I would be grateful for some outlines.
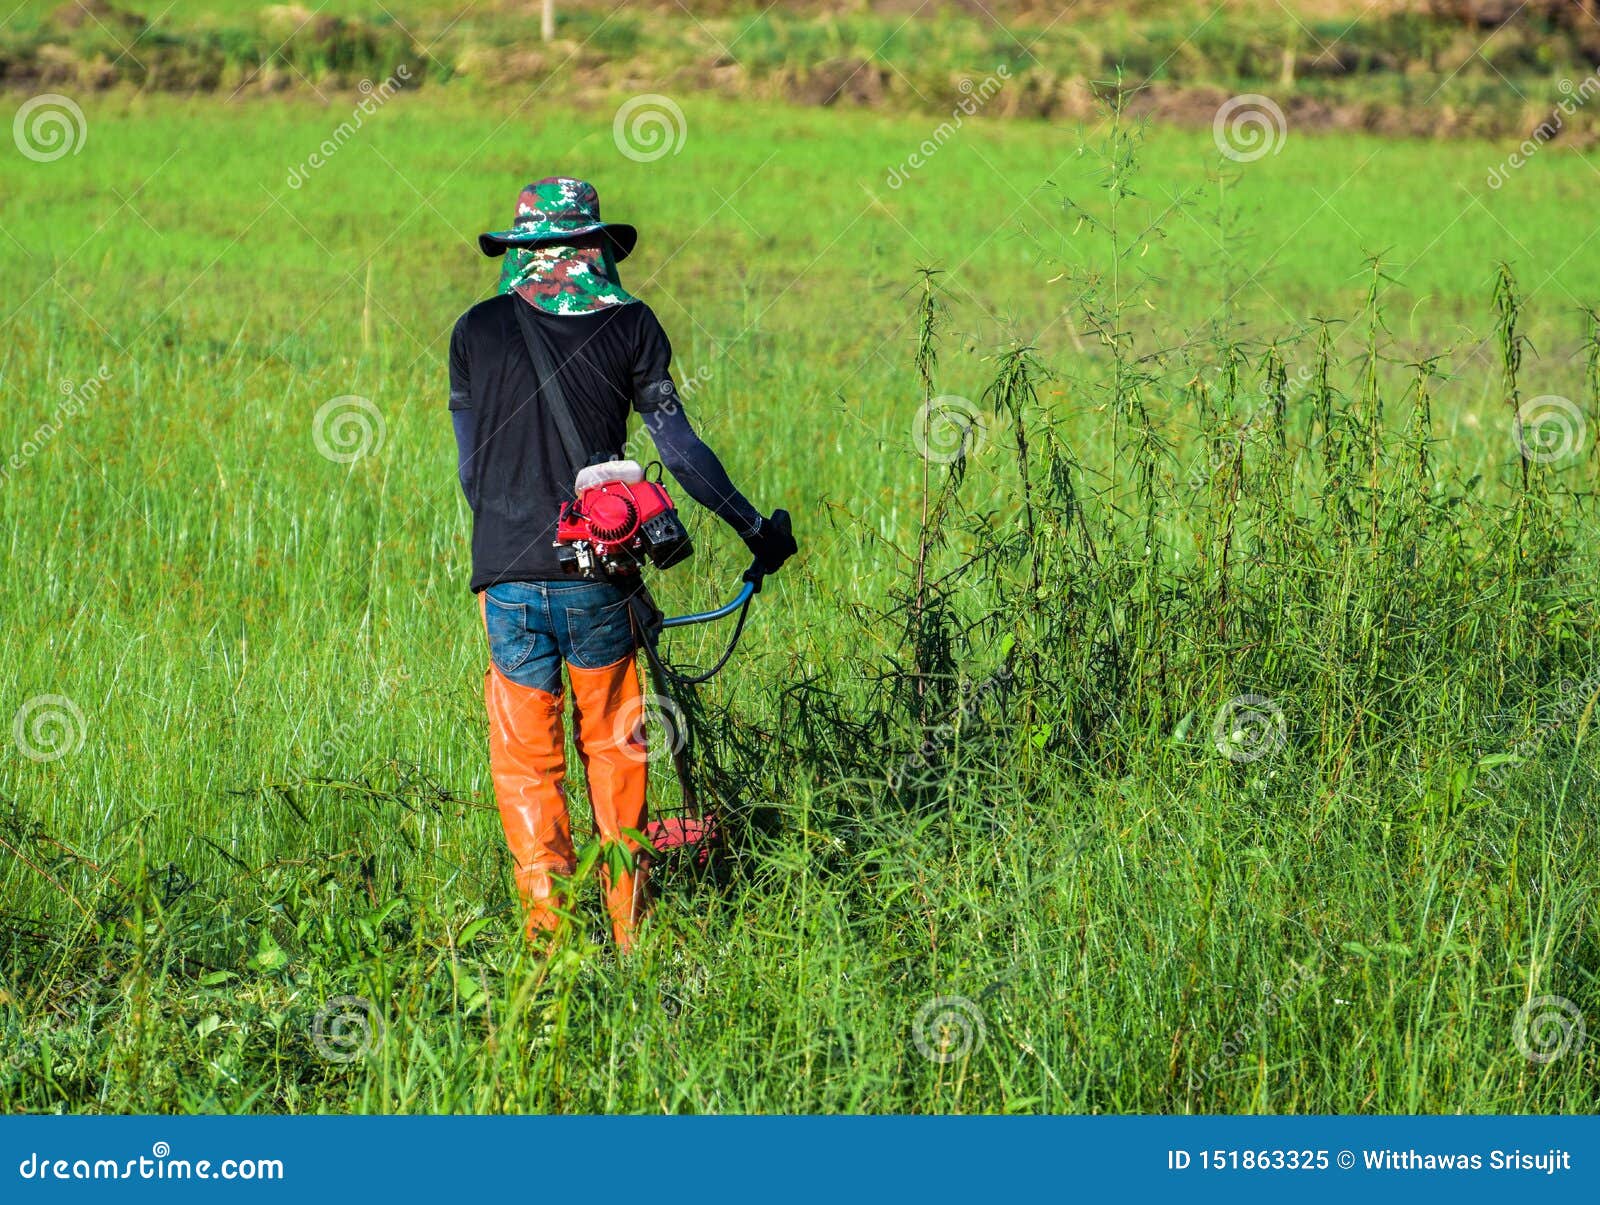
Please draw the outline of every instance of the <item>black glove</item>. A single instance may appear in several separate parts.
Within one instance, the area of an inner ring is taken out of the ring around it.
[[[757,530],[753,534],[743,537],[756,562],[746,574],[747,581],[758,575],[775,573],[799,548],[792,534],[789,513],[784,510],[776,510],[770,518],[763,518]]]

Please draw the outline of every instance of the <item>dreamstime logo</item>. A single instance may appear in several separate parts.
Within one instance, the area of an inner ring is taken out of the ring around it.
[[[358,693],[358,704],[344,710],[345,719],[335,728],[333,733],[318,746],[317,754],[325,762],[331,760],[352,737],[359,725],[366,722],[376,713],[390,705],[395,694],[402,684],[409,682],[411,675],[409,670],[403,669],[392,675],[382,675]]]
[[[1276,751],[1286,742],[1286,720],[1282,708],[1270,698],[1245,693],[1228,700],[1218,712],[1213,725],[1213,741],[1218,752],[1231,761],[1242,763],[1253,762]]]
[[[1488,173],[1486,183],[1491,190],[1499,190],[1513,173],[1531,159],[1545,144],[1558,136],[1565,126],[1566,120],[1600,91],[1600,76],[1591,74],[1575,85],[1572,80],[1565,78],[1559,81],[1558,87],[1564,97],[1552,111],[1510,155]]]
[[[409,67],[403,64],[397,67],[393,75],[376,85],[369,79],[362,79],[357,87],[363,98],[343,121],[300,163],[291,167],[285,183],[293,190],[300,190],[313,172],[331,160],[364,125],[367,118],[402,89],[411,79]]]
[[[980,1007],[969,999],[960,996],[934,997],[920,1008],[913,1021],[913,1041],[919,1053],[931,1062],[948,1064],[964,1058],[982,1045],[987,1035],[985,1020]]]
[[[677,1047],[671,1027],[685,1007],[684,1000],[666,993],[659,1001],[660,1020],[667,1022],[666,1029],[651,1041],[657,1018],[648,1016],[635,1027],[619,1049],[623,1061],[664,1062],[668,1060],[678,1068],[686,1080],[690,1078],[687,1064]],[[703,992],[708,975],[703,967],[695,967],[685,980],[682,989],[685,997],[692,999]],[[712,1097],[699,1108],[700,1113],[716,1114],[727,1111],[722,1091],[718,1088],[713,1090]]]
[[[73,700],[63,695],[42,695],[29,698],[15,714],[13,726],[13,737],[18,750],[25,756],[36,761],[54,761],[76,752],[86,742],[87,720]]]
[[[713,376],[713,371],[710,365],[702,365],[692,373],[687,375],[683,378],[681,386],[676,392],[686,399],[693,399],[696,393],[710,382]]]
[[[1193,492],[1199,492],[1220,468],[1242,450],[1258,426],[1279,410],[1280,402],[1285,410],[1315,379],[1315,369],[1309,365],[1302,365],[1282,380],[1281,394],[1274,395],[1272,383],[1262,380],[1258,391],[1264,398],[1243,421],[1226,432],[1219,440],[1209,443],[1204,460],[1191,467],[1186,479],[1187,486]],[[1213,377],[1221,376],[1221,370],[1213,368]]]
[[[987,435],[984,420],[978,407],[967,398],[956,395],[942,395],[927,402],[917,411],[913,431],[913,440],[920,454],[930,462],[949,465],[979,451]]]
[[[87,139],[87,121],[81,109],[75,101],[63,94],[45,93],[30,98],[19,107],[13,121],[13,136],[16,147],[26,158],[39,163],[53,162],[69,154],[79,155]]]
[[[1542,1064],[1551,1062],[1582,1046],[1585,1035],[1585,1023],[1581,1012],[1571,1000],[1559,996],[1547,995],[1531,999],[1517,1011],[1513,1025],[1513,1040],[1520,1053],[1531,1062]]]
[[[688,123],[682,110],[670,97],[660,94],[648,93],[631,97],[619,107],[614,117],[613,134],[615,145],[624,156],[638,163],[649,163],[680,152],[686,140]]]
[[[1282,109],[1270,98],[1261,94],[1243,94],[1229,98],[1218,108],[1213,121],[1213,133],[1215,144],[1224,157],[1239,163],[1253,162],[1280,152],[1287,137],[1287,122]]]
[[[709,365],[703,365],[683,378],[681,387],[675,387],[672,378],[666,377],[647,387],[654,397],[657,409],[651,413],[663,417],[675,416],[681,408],[682,399],[691,399],[713,379],[713,371]],[[620,459],[648,460],[653,439],[651,424],[641,423],[624,445]]]
[[[167,1142],[158,1140],[151,1145],[150,1154],[121,1159],[104,1157],[56,1158],[34,1151],[17,1166],[21,1179],[63,1182],[101,1181],[221,1181],[285,1180],[284,1160],[273,1158],[228,1158],[215,1162],[209,1159],[172,1158],[172,1146]]]
[[[1545,464],[1563,459],[1581,450],[1585,437],[1585,420],[1580,408],[1569,399],[1556,395],[1544,395],[1528,400],[1518,408],[1513,425],[1514,435],[1521,454],[1529,462]]]
[[[687,721],[679,705],[671,697],[651,694],[636,697],[619,708],[614,722],[613,741],[633,760],[646,761],[675,756],[685,748],[688,732]],[[647,739],[646,734],[650,729],[659,734],[659,739]]]
[[[92,402],[96,400],[111,377],[109,366],[101,365],[91,377],[81,383],[66,377],[59,382],[59,390],[65,397],[51,414],[32,431],[17,451],[0,464],[0,485],[6,484],[13,473],[21,470],[59,435],[69,420],[78,416]]]
[[[927,767],[936,753],[954,737],[960,724],[978,710],[986,699],[999,692],[1002,699],[1014,676],[1008,664],[1003,666],[975,686],[964,680],[960,684],[961,700],[951,718],[928,729],[918,746],[887,779],[891,789],[899,790],[911,772]]]
[[[1201,1068],[1190,1072],[1187,1083],[1190,1091],[1197,1091],[1219,1070],[1247,1050],[1270,1020],[1288,1005],[1312,981],[1320,955],[1303,965],[1295,964],[1292,973],[1276,986],[1268,985],[1268,990],[1248,1021],[1235,1031]]]
[[[329,400],[316,411],[313,423],[313,439],[318,452],[329,461],[346,464],[352,463],[380,450],[386,437],[386,425],[379,409],[370,399],[359,395],[342,395]]]
[[[353,1062],[376,1049],[382,1042],[385,1032],[385,1024],[377,1006],[366,997],[345,995],[332,998],[314,1015],[311,1032],[312,1045],[324,1059],[337,1063]]]
[[[896,191],[905,184],[912,172],[925,165],[962,128],[966,117],[973,116],[997,94],[1011,77],[1009,67],[1002,63],[981,81],[975,81],[969,77],[962,79],[958,86],[962,98],[951,112],[949,119],[943,122],[900,163],[890,168],[886,178],[886,185]]]
[[[1496,788],[1503,788],[1512,766],[1533,757],[1542,748],[1549,736],[1586,711],[1588,701],[1600,694],[1600,670],[1577,682],[1567,678],[1559,682],[1560,697],[1549,718],[1544,720],[1529,734],[1513,742],[1503,755],[1488,755],[1486,782]]]

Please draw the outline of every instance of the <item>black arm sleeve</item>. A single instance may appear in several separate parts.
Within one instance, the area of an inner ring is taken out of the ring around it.
[[[733,485],[718,457],[700,438],[691,426],[679,400],[672,404],[644,413],[641,418],[654,441],[663,464],[690,497],[725,521],[742,537],[753,534],[761,523],[761,514]]]
[[[450,382],[449,403],[458,453],[458,479],[469,506],[474,504],[473,482],[475,467],[473,462],[476,450],[476,415],[472,407],[467,339],[464,328],[465,319],[464,315],[452,332],[449,356],[449,378]]]
[[[476,414],[471,408],[451,411],[458,453],[458,479],[469,506],[475,506],[474,493],[474,469],[473,460],[476,448]]]

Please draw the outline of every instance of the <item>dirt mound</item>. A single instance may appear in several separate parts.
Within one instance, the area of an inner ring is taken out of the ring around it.
[[[142,31],[149,25],[147,19],[140,14],[119,8],[105,0],[70,0],[52,11],[47,18],[49,24],[58,30],[73,31],[92,25],[134,33]]]

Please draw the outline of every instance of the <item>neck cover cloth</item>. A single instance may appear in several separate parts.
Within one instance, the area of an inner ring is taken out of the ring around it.
[[[509,248],[505,255],[498,291],[504,293],[513,291],[535,307],[555,315],[585,314],[638,300],[621,287],[614,259],[608,249],[600,246],[583,247],[549,244],[527,248]]]
[[[515,247],[507,250],[501,261],[501,271],[496,290],[496,295],[503,295],[511,291],[516,280],[528,263],[528,249]]]

